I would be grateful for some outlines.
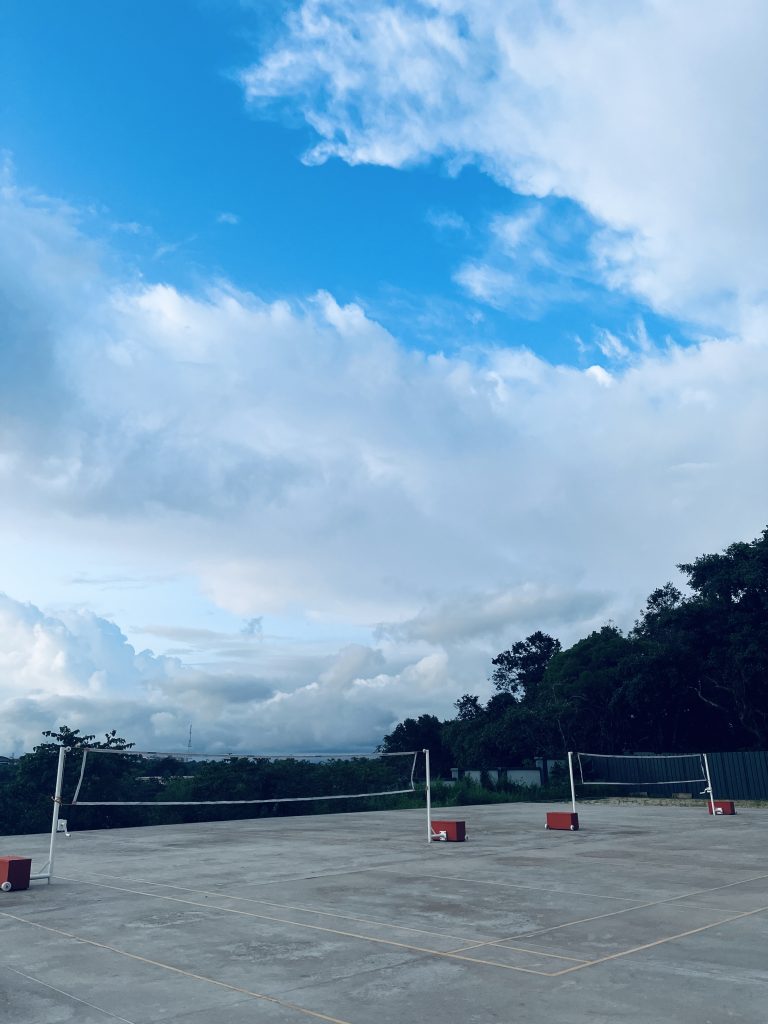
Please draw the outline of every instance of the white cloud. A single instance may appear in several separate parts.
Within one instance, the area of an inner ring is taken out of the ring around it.
[[[458,232],[465,235],[468,231],[469,227],[464,217],[454,211],[444,211],[431,210],[427,212],[426,221],[439,230]]]
[[[512,630],[524,636],[537,629],[559,629],[563,622],[589,624],[605,612],[611,595],[578,591],[564,591],[555,586],[543,587],[532,583],[496,593],[472,593],[457,595],[451,600],[423,609],[410,620],[380,625],[377,632],[380,636],[405,641],[423,641],[449,648],[482,638],[490,638],[502,646]]]
[[[180,670],[180,664],[173,659],[157,658],[148,652],[137,654],[117,627],[85,610],[71,611],[60,616],[47,616],[32,604],[22,604],[0,593],[0,745],[9,749],[23,750],[40,741],[40,730],[62,724],[88,729],[95,719],[104,719],[103,707],[109,707],[112,715],[124,720],[127,708],[134,719],[141,702],[145,685],[151,680],[160,681]]]
[[[630,350],[626,344],[612,332],[606,329],[601,329],[597,332],[596,339],[596,343],[598,348],[606,359],[623,361],[628,359],[630,355]]]
[[[3,586],[14,595],[12,566],[35,566],[28,586],[56,592],[57,612],[6,601],[0,642],[0,744],[11,750],[62,722],[91,731],[112,728],[146,743],[162,735],[183,745],[193,717],[211,748],[375,745],[398,717],[429,711],[446,715],[458,694],[483,686],[492,655],[540,624],[568,642],[609,618],[630,623],[648,592],[671,574],[674,563],[758,534],[768,506],[765,322],[755,313],[747,337],[656,349],[640,327],[633,359],[585,371],[553,365],[526,350],[467,349],[452,355],[409,352],[358,305],[341,305],[324,292],[300,302],[267,302],[219,282],[197,295],[108,273],[99,249],[80,235],[73,211],[9,186],[0,202],[0,285],[8,311],[3,346],[0,470]],[[147,606],[160,581],[191,579],[235,619],[230,643],[220,627],[166,620],[147,610],[156,638],[214,652],[206,666],[134,651],[122,631],[139,620],[62,610],[61,578],[145,581],[147,588],[124,587]],[[279,614],[333,628],[336,641],[309,647],[295,641],[243,636],[241,622]],[[345,643],[367,629],[370,642]],[[377,640],[371,636],[375,623],[388,624]]]
[[[247,97],[256,104],[286,97],[301,108],[320,140],[307,157],[314,162],[336,155],[353,164],[367,162],[399,167],[438,156],[456,167],[472,160],[511,189],[535,196],[568,196],[606,228],[594,238],[594,256],[606,280],[615,288],[631,290],[662,311],[735,328],[748,317],[753,304],[763,305],[768,264],[763,239],[768,230],[764,183],[768,175],[768,128],[761,99],[768,83],[764,44],[768,29],[768,7],[759,0],[724,5],[717,0],[637,0],[616,6],[611,0],[491,3],[486,0],[433,0],[392,4],[383,0],[307,0],[288,16],[284,40],[241,76]]]
[[[113,232],[131,235],[141,235],[150,233],[150,229],[143,225],[134,221],[128,222],[114,222],[110,225]]]
[[[452,693],[460,685],[444,652],[432,651],[414,657],[401,668],[387,660],[381,649],[355,644],[343,648],[333,657],[317,658],[301,666],[301,679],[286,652],[282,658],[280,687],[259,677],[253,658],[249,669],[212,672],[197,671],[175,658],[157,657],[148,651],[137,653],[117,626],[85,610],[54,617],[0,594],[0,749],[21,752],[42,741],[42,731],[64,725],[100,736],[113,728],[143,749],[184,750],[191,723],[196,748],[212,752],[307,751],[372,749],[403,715],[418,714],[428,707],[448,715]]]
[[[218,223],[232,225],[238,225],[240,222],[240,217],[236,214],[224,211],[218,214],[216,219]]]
[[[563,209],[564,204],[549,205],[541,203],[514,215],[496,215],[488,226],[485,248],[482,258],[467,259],[453,277],[473,298],[502,310],[513,310],[520,316],[537,317],[548,307],[569,302],[585,302],[590,285],[593,291],[597,273],[586,250],[592,222],[573,208]]]
[[[614,380],[612,376],[604,367],[597,365],[592,365],[586,369],[585,374],[590,377],[603,387],[609,387],[613,384]]]
[[[526,296],[525,280],[516,274],[482,262],[468,261],[455,273],[455,280],[474,298],[497,308],[505,308],[515,300]]]
[[[512,216],[499,216],[495,218],[491,226],[492,231],[505,251],[510,255],[516,254],[522,246],[527,245],[543,214],[541,207],[535,207],[521,214]]]

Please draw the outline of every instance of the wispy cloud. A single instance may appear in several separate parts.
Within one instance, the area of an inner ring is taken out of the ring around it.
[[[524,295],[529,299],[526,291],[524,278],[508,270],[503,270],[493,265],[480,262],[468,261],[454,275],[455,280],[475,299],[499,309],[507,308]]]
[[[110,225],[113,232],[137,236],[150,233],[152,230],[136,221],[128,222],[114,222]]]
[[[762,241],[768,231],[768,211],[763,192],[768,170],[768,127],[760,101],[768,82],[763,42],[768,32],[768,6],[758,0],[727,6],[715,0],[693,3],[574,3],[490,4],[471,1],[393,5],[385,0],[306,0],[288,14],[283,39],[241,76],[246,96],[254,104],[289,100],[302,109],[318,140],[306,159],[319,162],[335,155],[353,164],[368,163],[405,167],[437,158],[452,163],[474,163],[517,192],[536,197],[570,197],[596,224],[592,249],[593,265],[610,287],[634,293],[660,311],[734,329],[756,304],[763,308],[768,259]]]
[[[240,218],[237,214],[230,212],[222,212],[217,215],[216,220],[218,224],[237,225],[240,223]]]
[[[429,210],[426,215],[426,219],[429,224],[441,231],[452,232],[457,232],[461,234],[467,234],[469,230],[469,226],[464,217],[455,211],[445,210]]]
[[[85,573],[67,577],[67,585],[82,587],[91,587],[104,590],[115,589],[146,589],[169,581],[169,577],[155,574],[140,577],[127,575],[98,575]]]
[[[197,236],[193,234],[184,239],[173,242],[162,243],[156,247],[152,255],[152,260],[159,261],[165,257],[176,253],[196,240]]]
[[[530,584],[494,593],[463,593],[423,609],[414,617],[404,621],[378,625],[376,632],[377,637],[411,641],[424,641],[449,647],[480,638],[493,639],[500,645],[511,633],[525,635],[535,629],[557,627],[563,622],[591,624],[605,611],[612,595],[564,590],[557,587]]]
[[[482,257],[467,259],[454,274],[454,280],[475,299],[501,310],[513,310],[519,315],[535,318],[555,306],[577,302],[586,303],[594,296],[599,278],[589,251],[593,223],[575,207],[561,202],[527,202],[522,211],[511,214],[498,214],[491,219],[485,232],[485,250]]]

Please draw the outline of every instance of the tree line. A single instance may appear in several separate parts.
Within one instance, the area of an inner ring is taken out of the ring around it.
[[[66,747],[60,813],[74,830],[168,824],[415,806],[424,806],[423,776],[414,771],[413,758],[351,756],[318,758],[229,755],[220,758],[140,753],[114,730],[101,739],[63,725],[57,731],[45,730],[43,741],[30,753],[0,766],[0,835],[46,832],[51,826],[55,782],[60,748]]]
[[[659,753],[768,749],[768,528],[754,541],[733,543],[720,553],[703,555],[679,566],[686,592],[669,582],[653,591],[634,626],[625,632],[610,622],[564,650],[558,640],[539,629],[494,657],[490,678],[495,691],[484,706],[476,695],[466,693],[455,702],[456,716],[444,722],[429,714],[403,720],[383,741],[381,749],[388,751],[429,747],[437,774],[453,767],[478,769],[524,765],[537,756],[562,756],[567,749],[604,753],[654,752]]]
[[[485,704],[468,692],[457,699],[455,717],[444,721],[430,714],[404,720],[381,742],[382,753],[430,749],[433,779],[447,776],[451,767],[485,769],[526,765],[538,756],[562,757],[567,749],[604,753],[654,752],[659,753],[768,749],[768,528],[754,541],[731,544],[723,553],[705,555],[678,567],[686,580],[687,594],[669,582],[652,592],[635,625],[625,633],[610,623],[564,650],[558,640],[539,629],[494,657],[490,677],[495,692]],[[64,726],[48,732],[33,752],[0,766],[0,834],[42,833],[50,827],[53,791],[59,747],[69,746],[64,782],[65,799],[76,788],[84,747],[123,752],[121,756],[92,756],[85,779],[84,797],[151,801],[150,807],[78,807],[61,810],[77,829],[413,806],[423,806],[423,792],[394,797],[277,802],[287,797],[330,796],[394,788],[395,760],[330,760],[317,764],[235,756],[213,761],[131,755],[134,745],[112,730],[100,740]],[[493,798],[467,785],[451,789],[435,786],[434,804],[469,803]],[[174,801],[235,800],[239,797],[267,802],[216,806],[174,806]],[[533,792],[509,786],[503,798],[531,799]],[[537,794],[551,800],[562,781],[555,780],[554,789]]]

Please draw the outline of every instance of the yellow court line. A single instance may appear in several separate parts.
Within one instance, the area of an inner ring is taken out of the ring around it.
[[[4,964],[0,966],[6,970],[10,971],[59,995],[96,1010],[105,1015],[124,1024],[137,1024],[137,1022],[129,1020],[104,1008],[44,981],[10,966]]]
[[[522,933],[517,933],[505,939],[493,940],[486,945],[502,945],[509,941],[530,938],[582,924],[630,913],[635,911],[669,904],[696,896],[719,891],[752,881],[768,878],[768,874],[762,874],[737,881],[706,889],[699,890],[664,899],[641,904],[611,912],[566,922],[558,925]],[[716,913],[717,908],[705,908]],[[465,948],[476,948],[479,943]]]
[[[499,882],[489,880],[457,876],[434,874],[425,874],[423,877],[462,881],[474,883],[534,891],[541,891],[564,895],[574,895],[636,903],[644,906],[655,905],[646,903],[640,898],[617,897],[571,890],[519,885],[515,883]],[[763,874],[756,876],[752,876],[722,885],[695,891],[678,896],[665,898],[662,902],[689,898],[690,896],[701,895],[744,884],[748,882],[768,878],[768,874]]]
[[[535,886],[529,886],[513,883],[499,882],[491,880],[450,875],[430,874],[425,873],[421,877],[426,877],[466,882],[539,892],[549,892],[555,894],[591,897],[592,898],[637,903],[643,902],[640,898],[633,898],[613,896],[577,891]]]
[[[72,939],[78,942],[119,954],[139,962],[164,969],[185,977],[215,985],[224,989],[265,1001],[332,1024],[350,1024],[350,1022],[303,1007],[277,997],[251,990],[179,968],[169,964],[125,951],[113,946],[82,937],[66,931],[32,921],[0,910],[0,916],[12,919],[39,929]]]
[[[601,915],[569,922],[548,928],[482,943],[478,942],[455,950],[442,951],[338,929],[287,920],[268,915],[232,908],[213,906],[207,903],[80,879],[68,879],[81,883],[111,890],[149,897],[199,908],[238,915],[390,946],[441,958],[458,960],[541,976],[553,977],[622,956],[646,947],[638,947],[592,961],[580,961],[562,971],[550,972],[512,965],[462,954],[483,946],[495,945],[512,951],[523,952],[537,956],[548,956],[560,959],[559,955],[517,946],[503,945],[513,940],[547,933],[580,924],[628,913],[634,910],[667,904],[694,896],[725,889],[768,877],[764,874],[717,886],[680,895]],[[760,912],[766,908],[758,909],[720,920],[693,930],[658,940],[648,945],[660,944]]]
[[[640,904],[633,907],[565,922],[558,925],[522,933],[518,933],[507,938],[497,939],[481,945],[503,945],[507,942],[522,939],[528,939],[585,923],[589,923],[629,913],[641,909],[645,909],[657,906],[666,901],[656,901],[651,903]],[[477,948],[475,946],[466,948]]]
[[[751,916],[768,911],[768,906],[737,914],[722,920],[644,944],[581,964],[553,973],[549,976],[557,977],[623,957],[679,939],[700,933],[707,930]]]
[[[153,898],[222,913],[228,913],[310,930],[376,943],[441,958],[461,960],[526,973],[545,975],[550,973],[527,968],[462,955],[458,952],[434,950],[430,948],[333,928],[307,923],[297,922],[244,910],[217,906],[192,900],[185,900],[180,898],[94,882],[85,881],[87,884],[116,891],[147,896]],[[542,955],[540,951],[527,951],[538,955]],[[76,881],[84,881],[79,879],[68,879]],[[514,947],[503,947],[510,949]]]
[[[123,876],[122,881],[145,885],[168,888],[177,891],[192,893],[223,899],[246,902],[304,913],[367,924],[446,939],[452,939],[466,943],[469,949],[475,941],[481,945],[490,940],[470,940],[466,937],[372,919],[336,912],[322,910],[250,897],[231,895],[220,891],[199,889],[191,887],[180,886],[165,882],[156,882]],[[73,879],[69,876],[58,875],[58,877],[76,881],[81,881],[85,884],[106,884],[85,880]],[[100,872],[101,877],[115,877]]]
[[[388,861],[382,864],[365,867],[349,867],[331,871],[318,872],[314,874],[291,875],[272,878],[260,881],[249,881],[241,880],[240,884],[249,887],[258,887],[270,885],[275,885],[287,882],[332,878],[344,875],[362,874],[385,869],[394,863],[408,863],[397,861]],[[254,829],[248,834],[259,835],[258,830]],[[106,877],[116,877],[103,872],[98,872]],[[241,833],[232,831],[228,834],[239,834]],[[197,835],[206,835],[202,832]],[[418,859],[412,856],[411,860]]]
[[[547,956],[553,959],[568,959],[574,964],[590,964],[583,956],[567,956],[563,953],[553,953],[547,952],[543,949],[530,949],[526,946],[511,946],[506,943],[512,940],[503,939],[499,939],[493,942],[476,942],[472,945],[464,946],[459,946],[455,949],[446,950],[447,952],[456,953],[464,953],[468,952],[472,949],[479,949],[484,946],[497,945],[502,949],[510,949],[514,952],[519,953],[530,953],[535,956]]]

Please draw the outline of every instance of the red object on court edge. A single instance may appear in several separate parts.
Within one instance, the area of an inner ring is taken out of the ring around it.
[[[13,890],[21,890],[30,888],[31,859],[27,858],[11,856],[1,856],[0,861],[0,886],[8,882]]]
[[[461,820],[441,821],[434,820],[431,824],[433,834],[445,831],[445,841],[456,842],[464,842],[466,839],[466,832],[465,821]],[[438,838],[433,835],[433,840]]]
[[[570,812],[547,812],[545,829],[579,831],[578,814]]]
[[[715,814],[730,815],[735,815],[736,813],[734,801],[728,800],[715,800],[714,802]],[[707,803],[708,812],[710,815],[713,813],[712,804],[709,800]]]

